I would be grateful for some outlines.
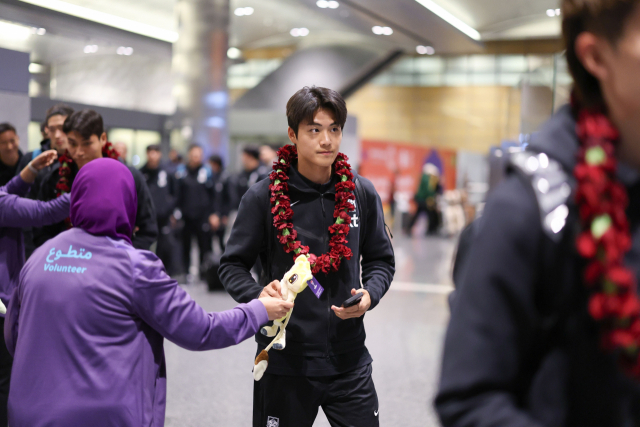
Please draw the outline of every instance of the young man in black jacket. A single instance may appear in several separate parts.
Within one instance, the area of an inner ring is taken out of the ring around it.
[[[562,107],[532,140],[527,151],[511,155],[509,175],[489,197],[460,273],[445,343],[440,388],[435,404],[443,426],[596,427],[640,426],[640,305],[637,286],[640,269],[640,44],[640,0],[562,0],[562,12],[567,61],[575,82],[572,104]]]
[[[337,271],[313,274],[325,291],[318,297],[310,289],[298,294],[296,306],[287,329],[287,341],[284,350],[271,350],[269,365],[264,377],[254,384],[254,426],[311,427],[321,406],[332,426],[379,426],[377,396],[372,379],[371,357],[365,345],[364,314],[377,305],[390,286],[395,270],[393,249],[386,231],[380,198],[369,180],[355,175],[355,206],[350,215],[346,247],[353,253],[351,259],[343,258]],[[288,175],[288,191],[293,217],[288,220],[292,224],[300,244],[309,248],[309,253],[319,257],[330,252],[330,227],[336,223],[334,216],[336,186],[340,181],[332,166],[338,155],[347,114],[345,102],[337,92],[326,88],[305,87],[294,95],[287,104],[288,132],[290,140],[297,147],[297,161],[292,162]],[[293,253],[286,253],[274,225],[270,195],[270,179],[265,179],[250,188],[242,199],[220,268],[220,277],[226,289],[236,301],[248,301],[260,295],[280,296],[280,280],[293,263]],[[256,283],[249,272],[259,256],[264,269],[261,284]],[[341,308],[342,303],[356,293],[363,293],[361,301],[353,307]],[[258,354],[272,340],[258,333],[256,337]]]
[[[101,115],[92,110],[81,110],[70,115],[64,122],[62,130],[67,138],[68,148],[66,152],[72,158],[67,175],[69,191],[72,186],[73,180],[79,169],[91,161],[105,156],[108,142]],[[128,167],[134,177],[138,200],[138,206],[134,234],[132,238],[133,246],[139,249],[148,250],[157,239],[158,231],[155,208],[143,175],[135,167]],[[55,199],[57,195],[57,185],[61,182],[60,169],[60,162],[58,166],[48,170],[47,174],[43,177],[39,191],[38,200],[47,201]],[[38,247],[67,229],[69,225],[65,222],[33,229],[34,241],[35,246]],[[54,147],[58,146],[55,139]]]

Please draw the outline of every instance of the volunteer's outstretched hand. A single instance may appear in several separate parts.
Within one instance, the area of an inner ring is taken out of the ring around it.
[[[264,304],[268,314],[269,320],[274,320],[283,318],[289,311],[293,308],[294,304],[286,301],[281,298],[267,297],[262,297],[258,299]]]

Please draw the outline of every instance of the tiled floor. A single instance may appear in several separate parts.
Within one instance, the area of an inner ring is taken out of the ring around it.
[[[450,284],[449,274],[455,243],[452,239],[417,237],[410,239],[397,233],[394,240],[397,266],[396,289],[389,292],[378,307],[366,316],[367,345],[374,359],[373,375],[379,397],[381,426],[390,427],[429,427],[438,425],[431,404],[437,383],[442,343],[448,315],[446,297]],[[251,372],[255,346],[252,338],[239,345],[228,349],[200,353],[188,352],[167,341],[165,347],[168,369],[168,385],[166,425],[170,427],[222,426],[229,427],[251,426],[253,380]],[[191,295],[208,311],[227,310],[235,305],[234,301],[224,293],[207,293],[203,284],[186,286]],[[330,426],[321,410],[314,426]]]

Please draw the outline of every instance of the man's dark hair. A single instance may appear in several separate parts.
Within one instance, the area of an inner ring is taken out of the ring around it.
[[[202,146],[196,143],[191,143],[193,144],[190,144],[187,151],[188,153],[192,151],[192,150],[197,148],[198,149],[203,150]]]
[[[102,116],[93,110],[81,110],[74,113],[65,120],[63,127],[63,133],[68,134],[71,132],[76,132],[82,136],[86,141],[93,135],[100,137],[104,132],[104,126]]]
[[[224,164],[222,159],[219,155],[215,154],[214,154],[209,157],[209,161],[212,163],[216,164],[221,168],[219,169],[223,169]]]
[[[625,25],[640,2],[640,0],[562,0],[562,12],[563,20],[562,24],[563,36],[566,48],[566,54],[569,70],[574,79],[576,94],[585,107],[605,107],[604,100],[598,80],[586,70],[580,61],[576,53],[575,46],[576,40],[581,33],[590,32],[603,37],[613,44],[617,43],[624,33]]]
[[[309,87],[305,86],[291,97],[287,103],[286,112],[289,126],[293,129],[297,138],[300,124],[313,123],[314,117],[318,110],[322,109],[331,112],[335,121],[343,131],[347,116],[347,109],[346,104],[342,96],[336,91],[329,89],[315,86]]]
[[[50,118],[57,115],[68,117],[74,113],[74,109],[66,104],[60,103],[49,108],[46,112],[46,118],[44,123],[47,125]]]
[[[0,134],[5,133],[3,132],[11,131],[15,134],[17,135],[17,133],[16,128],[11,124],[6,122],[4,123],[0,123]]]
[[[258,148],[254,146],[247,146],[243,148],[243,152],[248,155],[256,159],[256,160],[260,160],[260,155],[259,148]]]
[[[161,148],[159,144],[152,144],[148,146],[147,146],[146,150],[147,152],[152,151],[161,151]]]

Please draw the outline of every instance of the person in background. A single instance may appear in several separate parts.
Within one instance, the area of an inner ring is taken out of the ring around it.
[[[253,146],[248,146],[243,149],[241,157],[242,171],[236,175],[234,185],[234,195],[232,203],[234,210],[237,210],[241,199],[251,186],[260,181],[268,177],[271,171],[267,166],[263,165],[260,161],[260,150]]]
[[[440,173],[437,167],[430,163],[424,165],[420,183],[414,199],[417,205],[417,210],[410,222],[406,231],[407,235],[411,235],[414,226],[419,216],[423,213],[427,213],[428,222],[427,235],[432,235],[436,233],[440,224],[437,200],[438,196],[442,194],[442,187],[440,183]]]
[[[82,110],[74,113],[64,122],[63,130],[68,139],[68,153],[59,158],[58,168],[50,170],[49,175],[44,177],[38,196],[38,200],[48,201],[68,192],[72,189],[74,179],[79,170],[93,160],[104,157],[119,158],[117,154],[107,139],[104,127],[102,116],[93,110]],[[135,231],[132,240],[134,247],[148,250],[157,239],[158,232],[155,208],[143,176],[138,170],[131,166],[127,166],[131,171],[135,180],[138,197],[138,205]],[[38,247],[72,226],[69,220],[49,226],[40,228],[34,228],[34,243]]]
[[[228,347],[239,343],[257,332],[262,325],[285,314],[294,304],[272,298],[256,299],[221,313],[207,313],[166,273],[161,261],[151,252],[133,248],[132,238],[137,216],[137,188],[130,169],[115,159],[98,158],[81,167],[71,191],[71,220],[76,227],[60,234],[34,253],[21,272],[19,282],[8,307],[5,326],[7,350],[15,356],[9,398],[9,422],[12,427],[65,427],[78,426],[159,427],[164,425],[167,382],[163,342],[164,337],[186,349],[200,351]],[[76,131],[70,131],[70,143],[73,148]]]
[[[17,134],[15,127],[9,123],[0,123],[0,186],[4,186],[15,176],[18,169],[19,163],[23,155],[19,148],[20,140]]]
[[[231,199],[230,179],[228,175],[225,171],[222,159],[219,155],[215,155],[210,156],[208,161],[211,169],[214,184],[215,194],[214,214],[210,221],[212,229],[214,232],[214,238],[217,239],[222,252],[224,252],[225,247],[224,238],[228,221]]]
[[[147,156],[147,162],[140,170],[144,177],[156,210],[156,215],[159,232],[156,252],[158,256],[162,261],[170,275],[177,274],[176,266],[173,260],[174,249],[176,242],[173,236],[170,219],[177,204],[177,191],[175,177],[166,170],[161,164],[162,155],[160,146],[156,144],[148,146],[146,150]]]
[[[0,298],[5,306],[9,305],[10,298],[17,283],[19,274],[25,262],[25,255],[21,227],[36,226],[54,223],[67,217],[69,213],[69,197],[65,196],[50,202],[40,202],[22,198],[28,191],[29,187],[34,181],[38,172],[54,161],[56,157],[56,152],[52,150],[41,154],[29,163],[17,176],[13,178],[4,186],[0,186],[0,261]],[[10,379],[13,359],[8,351],[4,341],[4,334],[0,334],[0,427],[7,427],[7,403],[9,392]],[[3,313],[0,317],[0,331],[4,324],[5,319]]]
[[[492,190],[481,217],[473,223],[474,235],[459,275],[445,339],[440,382],[435,406],[443,427],[484,426],[554,427],[558,426],[613,427],[640,426],[640,303],[638,292],[640,262],[640,98],[640,0],[564,0],[560,2],[566,61],[574,82],[570,105],[562,105],[532,138],[525,152],[511,153],[506,177]]]
[[[69,106],[60,102],[49,108],[46,112],[45,120],[43,124],[46,131],[46,137],[40,143],[40,147],[37,149],[24,155],[20,163],[19,170],[23,169],[30,161],[41,153],[51,149],[55,149],[57,153],[58,157],[63,156],[68,147],[68,141],[66,135],[62,130],[62,126],[67,117],[73,113],[73,109]],[[58,162],[53,162],[52,164],[43,169],[39,172],[26,197],[30,199],[37,200],[41,185],[44,178],[48,176],[57,183],[59,178],[54,170],[57,171],[59,167]],[[26,257],[29,258],[36,247],[35,240],[32,227],[25,227],[23,230]]]
[[[179,152],[175,148],[171,148],[168,155],[168,159],[165,165],[166,170],[175,175],[180,167],[183,165],[183,159]]]
[[[126,161],[128,152],[128,148],[126,144],[122,142],[117,142],[115,143],[114,144],[114,148],[115,150],[118,154],[120,158],[123,163],[127,164]]]
[[[273,165],[273,163],[277,161],[277,150],[271,146],[266,144],[261,146],[260,147],[260,160],[263,165],[270,169]]]
[[[182,236],[183,266],[188,274],[191,264],[191,254],[192,238],[196,238],[199,250],[199,267],[206,255],[212,252],[212,218],[216,210],[215,203],[215,192],[211,169],[203,163],[203,150],[198,144],[189,146],[187,164],[178,170],[177,174],[178,180],[178,200],[177,205],[180,211],[184,224]],[[190,282],[194,277],[188,276]]]

